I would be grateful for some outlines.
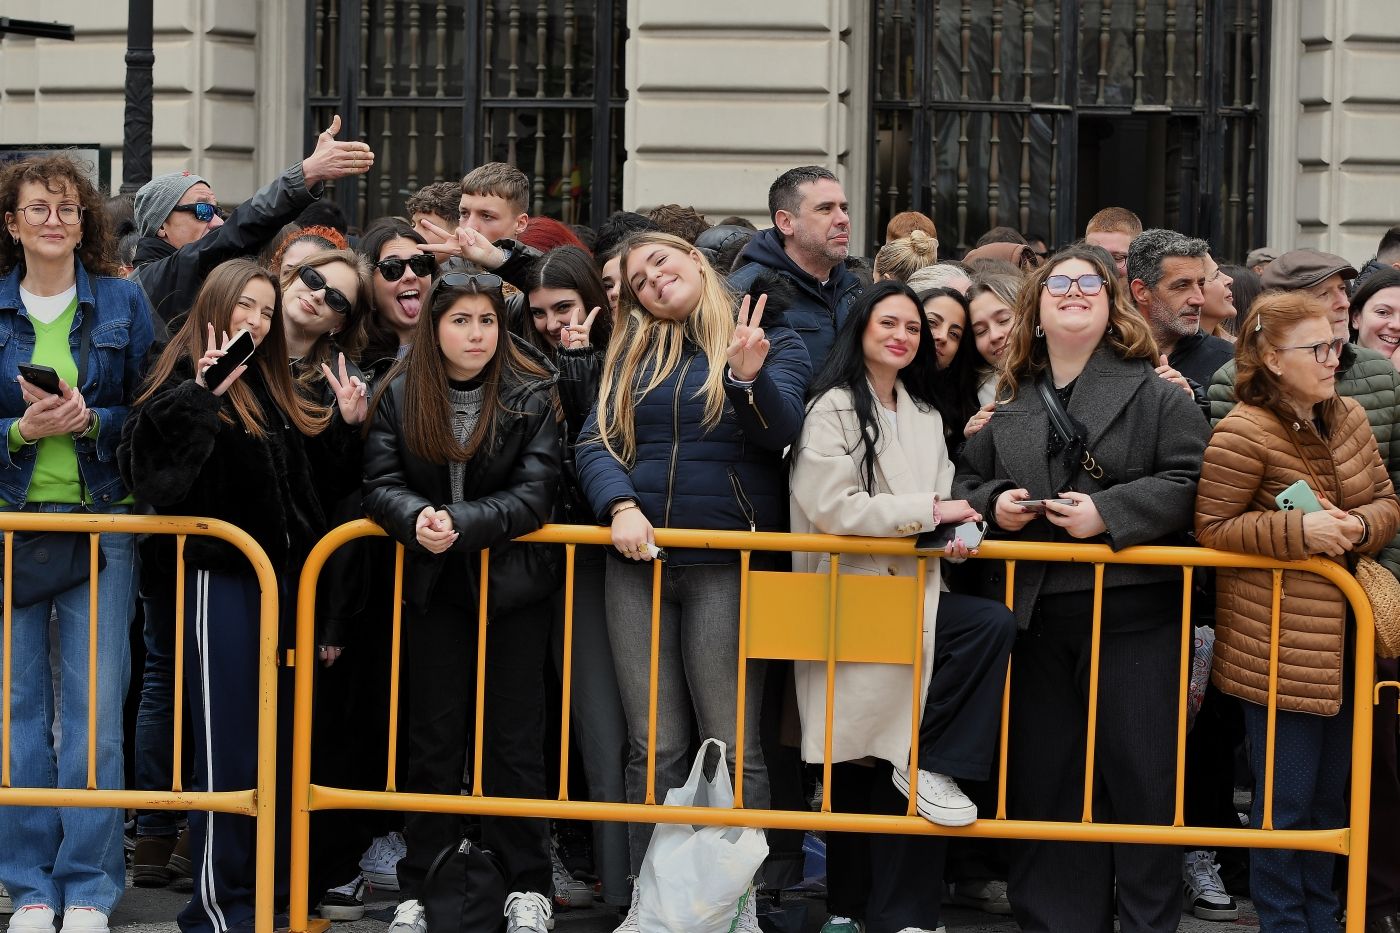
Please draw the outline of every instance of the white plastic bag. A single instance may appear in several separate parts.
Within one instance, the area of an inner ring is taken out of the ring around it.
[[[655,828],[639,875],[639,927],[648,933],[731,933],[740,903],[769,851],[763,830],[751,828],[660,823]],[[712,737],[701,746],[686,784],[666,793],[665,805],[730,808],[733,804],[733,792],[725,758],[726,744]],[[717,755],[712,778],[707,782],[704,776],[707,755]]]

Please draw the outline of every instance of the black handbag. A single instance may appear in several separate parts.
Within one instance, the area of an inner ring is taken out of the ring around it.
[[[493,856],[476,845],[469,839],[463,839],[460,843],[447,846],[437,856],[425,875],[420,894],[429,933],[497,933],[504,928],[503,909],[507,895],[503,872]]]
[[[13,537],[11,601],[18,608],[44,603],[89,579],[91,570],[88,535],[53,532],[16,532]],[[93,314],[87,313],[80,327],[80,343],[78,359],[78,387],[85,381],[86,366],[90,343]],[[107,566],[105,556],[99,547],[97,567],[98,573]]]

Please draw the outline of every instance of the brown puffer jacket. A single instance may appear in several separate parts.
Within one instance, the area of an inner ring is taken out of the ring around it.
[[[1400,522],[1400,508],[1363,408],[1351,398],[1335,398],[1324,405],[1328,437],[1321,436],[1313,424],[1242,403],[1219,423],[1206,450],[1198,490],[1195,525],[1198,541],[1207,547],[1286,559],[1304,559],[1303,512],[1278,510],[1275,499],[1281,491],[1301,478],[1322,497],[1363,518],[1370,534],[1355,550],[1372,555],[1393,537]],[[1313,574],[1285,572],[1281,605],[1278,692],[1280,709],[1334,716],[1341,708],[1346,600],[1335,586]],[[1272,587],[1272,571],[1222,568],[1217,575],[1217,609],[1213,681],[1222,691],[1261,705],[1267,703]],[[1299,453],[1303,451],[1318,479],[1314,481]]]

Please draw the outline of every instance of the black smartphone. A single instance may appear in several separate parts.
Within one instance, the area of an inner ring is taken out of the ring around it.
[[[1047,499],[1028,499],[1017,502],[1011,504],[1020,506],[1023,510],[1040,514],[1045,513],[1045,503],[1049,502],[1057,505],[1074,506],[1074,500],[1066,498],[1051,498]]]
[[[61,393],[60,379],[56,371],[52,367],[28,363],[18,363],[19,373],[28,383],[45,392],[56,395]]]
[[[256,345],[250,332],[243,330],[238,333],[225,349],[225,355],[217,360],[203,372],[204,384],[212,391],[219,387],[237,367],[247,362],[253,355]]]
[[[977,548],[981,543],[988,529],[988,522],[974,522],[970,521],[957,524],[943,524],[931,531],[920,534],[916,539],[915,547],[916,551],[941,551],[957,537],[969,550]]]

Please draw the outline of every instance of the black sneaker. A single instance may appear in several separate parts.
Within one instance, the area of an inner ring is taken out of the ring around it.
[[[365,913],[364,905],[366,886],[363,876],[357,875],[353,881],[327,891],[317,909],[323,919],[335,921],[356,921],[362,919]]]
[[[1195,850],[1184,853],[1183,861],[1183,883],[1185,907],[1200,919],[1215,921],[1235,921],[1238,917],[1238,907],[1235,899],[1229,895],[1222,882],[1215,864],[1213,851]]]

